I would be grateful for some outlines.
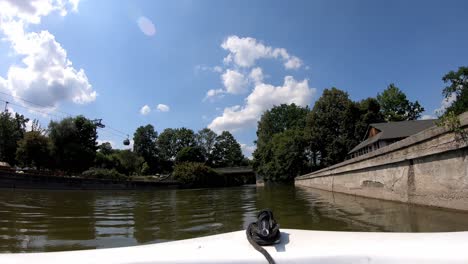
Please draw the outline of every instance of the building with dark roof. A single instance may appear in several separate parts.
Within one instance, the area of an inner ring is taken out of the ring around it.
[[[382,123],[378,123],[370,124],[364,137],[365,140],[352,149],[348,154],[348,158],[352,158],[363,155],[398,141],[429,128],[435,126],[435,118],[430,120],[417,120],[405,121]]]

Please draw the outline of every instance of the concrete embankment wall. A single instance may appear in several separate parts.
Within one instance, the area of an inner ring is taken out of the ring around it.
[[[468,139],[462,139],[459,133],[453,133],[442,127],[434,127],[368,154],[348,160],[330,167],[296,178],[295,185],[349,194],[381,199],[461,210],[468,210]],[[460,116],[461,128],[468,132],[468,111]]]

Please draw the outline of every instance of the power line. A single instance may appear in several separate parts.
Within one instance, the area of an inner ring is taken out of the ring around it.
[[[103,128],[99,130],[107,133],[110,134],[111,134],[117,137],[123,138],[127,138],[127,135],[124,136],[113,132],[107,129]]]
[[[111,127],[108,126],[106,127],[114,131],[122,134],[123,135],[128,136],[128,134],[119,130],[115,129]]]
[[[34,105],[41,108],[51,108],[49,107],[44,105],[38,104],[26,99],[3,92],[0,91],[0,93],[11,97],[15,99],[18,99],[32,105]],[[73,116],[72,114],[65,112],[57,110],[54,110],[52,111],[60,113],[66,116]]]
[[[32,108],[10,102],[6,101],[7,100],[0,99],[0,101],[7,103],[5,104],[13,105],[19,107],[35,112],[45,115],[51,119],[50,116],[54,116],[58,118],[62,118],[62,117],[57,115],[42,111]]]

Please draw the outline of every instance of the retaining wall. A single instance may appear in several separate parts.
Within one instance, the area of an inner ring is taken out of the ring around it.
[[[433,127],[405,139],[362,156],[357,157],[324,169],[295,178],[296,185],[349,194],[381,199],[462,210],[468,210],[468,139],[462,139],[459,133],[454,133],[443,127]],[[468,111],[460,116],[462,128],[468,132]]]

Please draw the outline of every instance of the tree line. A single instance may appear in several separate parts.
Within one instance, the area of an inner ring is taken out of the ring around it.
[[[418,101],[411,102],[403,91],[391,83],[385,90],[374,98],[370,97],[360,101],[352,101],[347,92],[336,88],[325,89],[322,95],[315,103],[312,109],[298,106],[294,104],[276,106],[264,113],[258,123],[256,144],[257,148],[253,154],[253,165],[256,172],[266,181],[291,181],[297,176],[326,167],[344,161],[349,151],[361,142],[369,124],[383,122],[414,120],[420,118],[424,110]],[[454,102],[442,113],[438,113],[442,120],[458,115],[468,110],[468,67],[461,67],[456,71],[450,71],[442,79],[447,85],[442,92],[446,100],[450,98]]]
[[[35,119],[29,132],[26,128],[29,119],[18,113],[14,114],[6,110],[0,114],[0,161],[8,162],[12,166],[25,167],[67,175],[80,175],[102,178],[125,178],[132,175],[149,175],[171,173],[178,164],[191,163],[215,168],[248,165],[249,161],[242,154],[240,145],[229,131],[224,131],[219,135],[206,127],[196,133],[192,130],[187,128],[167,128],[159,135],[152,125],[141,126],[136,129],[133,137],[134,145],[132,150],[113,149],[109,142],[97,144],[98,135],[96,123],[82,116],[65,118],[59,121],[51,121],[46,129],[42,128]]]
[[[104,177],[125,178],[131,175],[142,175],[163,174],[175,172],[185,181],[189,182],[195,179],[185,176],[199,173],[205,175],[197,180],[206,182],[215,173],[209,168],[243,166],[251,164],[242,154],[240,146],[231,133],[224,131],[219,135],[207,128],[196,132],[187,128],[167,128],[159,134],[151,124],[137,128],[133,137],[134,145],[132,150],[113,149],[110,143],[97,144],[97,124],[83,116],[72,117],[50,122],[47,128],[42,128],[35,119],[29,132],[25,129],[29,119],[20,114],[5,111],[0,113],[0,161],[4,161],[13,166],[29,167],[69,175],[81,174],[92,177]],[[388,121],[414,120],[419,118],[424,110],[418,101],[411,102],[395,84],[391,84],[375,97],[357,101],[350,100],[348,93],[336,88],[326,89],[311,109],[293,104],[276,106],[264,113],[258,123],[256,144],[257,148],[253,154],[253,166],[255,171],[267,181],[290,181],[299,175],[338,163],[344,160],[348,152],[360,142],[369,124]],[[447,85],[443,90],[443,96],[453,102],[441,115],[441,120],[451,120],[468,109],[468,67],[461,67],[456,71],[448,72],[442,79]]]

